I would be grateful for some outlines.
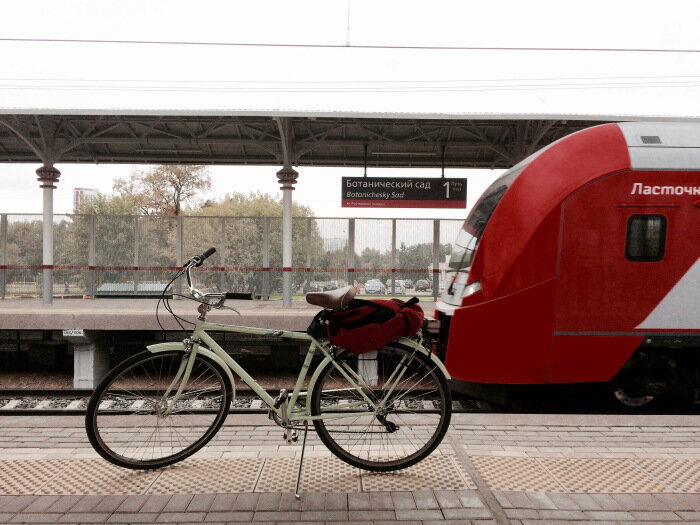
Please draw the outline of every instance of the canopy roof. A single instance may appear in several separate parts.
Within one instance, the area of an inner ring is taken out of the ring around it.
[[[0,162],[42,162],[51,164],[60,162],[115,163],[165,163],[246,165],[440,167],[459,168],[508,168],[541,147],[575,131],[604,122],[600,120],[535,118],[528,116],[499,115],[489,118],[469,119],[446,115],[418,118],[414,115],[360,115],[318,116],[259,114],[218,115],[172,114],[156,112],[136,114],[47,112],[0,114]]]

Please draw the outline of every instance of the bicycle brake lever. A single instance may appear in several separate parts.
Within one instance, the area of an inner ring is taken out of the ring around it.
[[[239,311],[233,307],[229,306],[222,305],[217,308],[218,309],[226,309],[231,310],[238,314],[239,316],[241,315]]]

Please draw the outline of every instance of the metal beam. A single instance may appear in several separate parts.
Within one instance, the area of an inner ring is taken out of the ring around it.
[[[450,167],[506,168],[539,148],[573,131],[597,124],[593,121],[558,121],[549,119],[495,120],[346,118],[237,116],[93,115],[25,115],[0,116],[0,162],[67,162],[154,163],[325,166],[363,166],[365,146],[369,147],[368,165],[380,167],[441,167],[441,148],[446,147],[445,166]]]

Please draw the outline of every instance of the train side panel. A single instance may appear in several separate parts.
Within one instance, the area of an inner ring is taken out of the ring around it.
[[[627,171],[605,177],[586,186],[567,199],[563,207],[554,334],[555,338],[550,381],[555,383],[609,381],[639,346],[648,330],[643,331],[638,328],[642,323],[697,260],[700,241],[697,216],[700,211],[694,207],[691,196],[683,194],[643,195],[639,187],[693,187],[698,179],[698,172],[675,172]],[[663,225],[662,253],[652,257],[636,258],[628,253],[635,222],[651,220]],[[677,316],[699,317],[697,311],[679,309]]]

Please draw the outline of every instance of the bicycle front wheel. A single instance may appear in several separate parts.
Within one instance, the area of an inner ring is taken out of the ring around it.
[[[218,364],[202,355],[196,355],[188,380],[183,384],[178,378],[178,373],[189,358],[183,351],[171,351],[154,354],[146,350],[122,362],[103,379],[94,392],[88,404],[86,418],[86,429],[91,444],[102,457],[119,466],[135,469],[152,469],[172,464],[193,454],[209,441],[224,422],[231,402],[232,388],[225,373]],[[181,385],[183,389],[175,401],[175,396]]]
[[[361,356],[343,351],[321,371],[311,396],[311,414],[322,418],[312,420],[320,438],[333,454],[351,465],[371,471],[391,471],[409,467],[426,457],[439,445],[447,430],[451,416],[451,397],[445,376],[441,369],[425,355],[408,347],[395,344]]]

